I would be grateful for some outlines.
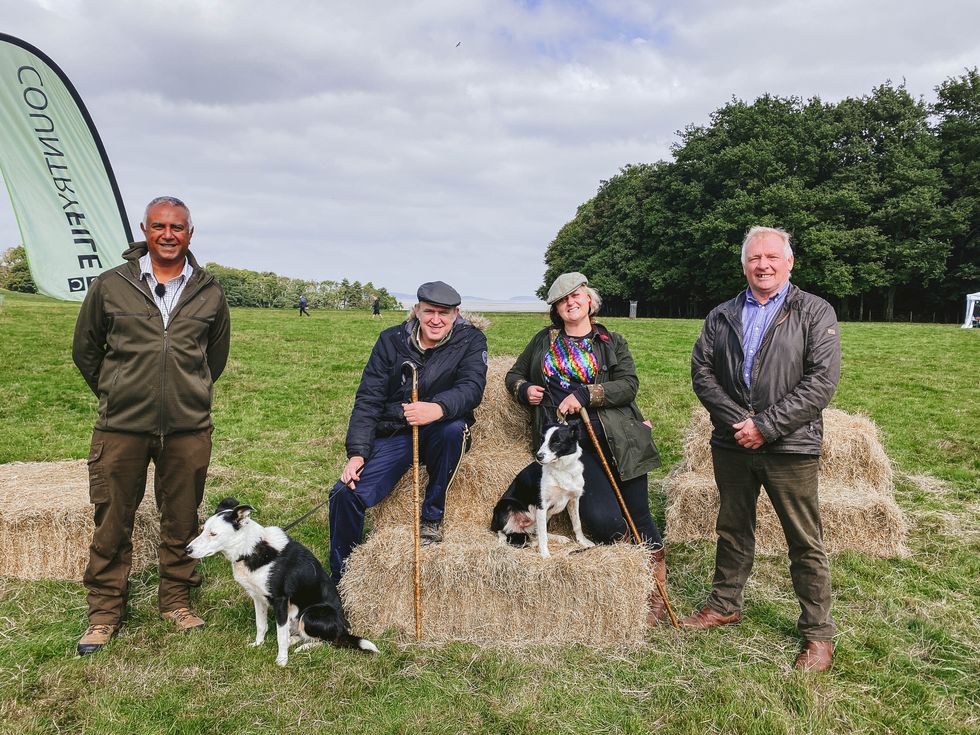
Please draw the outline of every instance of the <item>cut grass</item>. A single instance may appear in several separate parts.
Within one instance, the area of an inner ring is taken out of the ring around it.
[[[251,650],[252,608],[223,559],[208,559],[195,605],[210,623],[204,631],[180,636],[156,615],[156,576],[152,570],[133,578],[130,619],[121,636],[99,655],[75,660],[73,646],[84,625],[85,592],[77,583],[0,581],[0,733],[270,733],[298,729],[351,733],[944,732],[976,732],[979,727],[980,623],[978,503],[980,402],[980,333],[948,326],[843,324],[844,371],[835,406],[868,414],[881,426],[886,447],[901,473],[896,497],[911,521],[910,559],[881,560],[850,553],[832,559],[838,641],[835,669],[827,676],[803,676],[790,669],[798,644],[794,623],[799,612],[783,558],[759,558],[748,586],[743,624],[702,634],[678,634],[666,626],[650,632],[647,646],[634,650],[547,649],[485,650],[462,644],[400,647],[382,637],[378,658],[325,648],[292,656],[285,671],[274,665],[274,641]],[[342,466],[344,433],[360,371],[382,324],[365,314],[314,311],[312,319],[300,320],[293,311],[233,310],[232,360],[216,388],[214,452],[207,504],[229,493],[256,505],[261,523],[285,524],[322,499]],[[79,459],[87,454],[95,401],[69,360],[76,305],[8,293],[0,313],[0,462]],[[701,324],[695,320],[608,320],[607,325],[627,335],[641,376],[640,402],[665,460],[652,482],[651,504],[662,522],[662,501],[657,481],[681,455],[683,435],[694,399],[689,382],[689,353]],[[703,603],[714,561],[711,543],[672,545],[669,556],[672,603],[681,614]],[[541,315],[492,315],[488,335],[491,353],[516,355],[545,320]],[[325,515],[318,515],[295,528],[296,537],[326,557]]]

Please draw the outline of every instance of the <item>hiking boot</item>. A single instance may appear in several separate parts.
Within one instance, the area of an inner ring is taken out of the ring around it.
[[[76,650],[78,656],[85,656],[96,652],[103,648],[111,639],[117,635],[120,626],[113,624],[92,624],[86,630],[77,643]]]
[[[197,615],[188,607],[184,607],[161,613],[161,617],[166,620],[173,622],[179,631],[184,632],[203,627],[206,625],[205,621]]]
[[[427,545],[443,542],[443,533],[440,521],[422,521],[420,525],[420,536],[422,545]]]
[[[794,665],[795,669],[808,673],[819,673],[828,671],[832,668],[834,647],[832,641],[806,641]]]

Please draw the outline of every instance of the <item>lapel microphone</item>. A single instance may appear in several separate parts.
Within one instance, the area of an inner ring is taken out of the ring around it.
[[[159,297],[163,298],[166,292],[165,284],[157,283],[154,289],[155,294]]]

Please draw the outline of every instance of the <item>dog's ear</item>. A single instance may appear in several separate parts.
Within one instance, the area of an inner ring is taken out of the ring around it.
[[[255,509],[251,506],[246,504],[241,504],[234,507],[235,517],[237,522],[240,523],[250,517],[250,513]]]
[[[233,497],[226,497],[219,502],[215,509],[214,514],[220,513],[224,511],[233,509],[239,505],[238,500]]]

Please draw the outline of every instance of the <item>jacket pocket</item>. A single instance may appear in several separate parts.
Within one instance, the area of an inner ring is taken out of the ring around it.
[[[105,442],[93,440],[87,461],[89,476],[89,494],[91,504],[98,504],[108,502],[109,498],[109,491],[105,476],[103,454]]]
[[[630,419],[626,422],[629,447],[632,457],[631,466],[636,469],[642,468],[641,474],[655,468],[660,465],[659,453],[653,440],[651,427],[641,420]]]

